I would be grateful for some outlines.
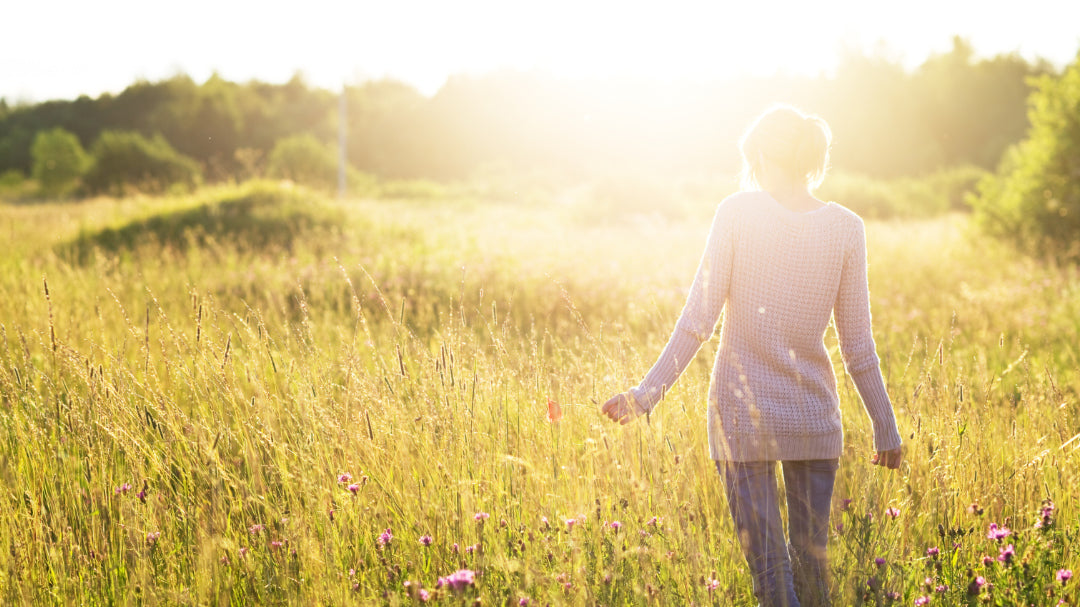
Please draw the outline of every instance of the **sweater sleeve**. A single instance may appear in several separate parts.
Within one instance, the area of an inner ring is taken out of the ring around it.
[[[898,431],[894,414],[883,379],[872,333],[867,272],[867,258],[864,222],[858,220],[850,245],[846,253],[841,279],[834,308],[834,320],[844,364],[856,387],[873,424],[875,451],[885,451],[898,448],[902,442]]]
[[[680,376],[705,341],[709,340],[714,332],[727,296],[730,278],[733,250],[730,210],[725,203],[721,203],[714,218],[706,246],[686,302],[669,341],[653,366],[639,385],[629,390],[640,408],[645,411],[651,411]]]

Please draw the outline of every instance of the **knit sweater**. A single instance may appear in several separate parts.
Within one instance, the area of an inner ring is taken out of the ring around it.
[[[741,192],[728,197],[718,206],[704,253],[684,307],[669,342],[640,385],[629,392],[642,410],[651,411],[695,356],[702,343],[710,339],[724,309],[720,341],[709,389],[708,428],[711,457],[716,460],[743,461],[839,458],[844,442],[834,369],[823,340],[832,317],[845,366],[872,421],[876,451],[899,448],[901,440],[879,366],[871,329],[864,224],[857,214],[833,202],[804,214],[787,209],[765,192]]]

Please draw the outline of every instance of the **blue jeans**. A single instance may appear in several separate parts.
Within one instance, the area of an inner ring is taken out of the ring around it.
[[[753,579],[754,591],[761,607],[805,607],[830,605],[828,587],[827,543],[831,500],[838,464],[838,459],[782,461],[788,511],[788,542],[785,537],[779,504],[775,462],[717,462],[717,467],[723,478],[730,511]]]

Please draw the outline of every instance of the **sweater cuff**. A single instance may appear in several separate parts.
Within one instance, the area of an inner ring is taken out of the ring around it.
[[[874,366],[851,375],[872,423],[874,432],[874,447],[876,451],[889,451],[900,447],[902,443],[897,427],[893,409],[887,393],[883,378],[878,367]]]

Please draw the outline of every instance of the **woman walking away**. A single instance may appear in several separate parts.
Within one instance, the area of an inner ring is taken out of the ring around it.
[[[856,214],[834,202],[824,202],[811,195],[826,173],[831,134],[825,121],[785,105],[766,111],[751,125],[741,140],[744,190],[723,200],[716,211],[707,245],[687,300],[668,343],[640,385],[605,402],[602,412],[622,424],[653,409],[691,361],[702,343],[711,338],[722,309],[724,318],[709,391],[708,424],[710,451],[723,480],[731,514],[753,578],[754,592],[763,607],[829,605],[826,550],[830,504],[843,438],[836,381],[823,338],[832,317],[845,366],[873,423],[875,463],[894,470],[901,464],[901,440],[879,366],[871,329],[864,224]],[[781,462],[787,501],[789,540],[784,538],[776,476],[776,461]]]

